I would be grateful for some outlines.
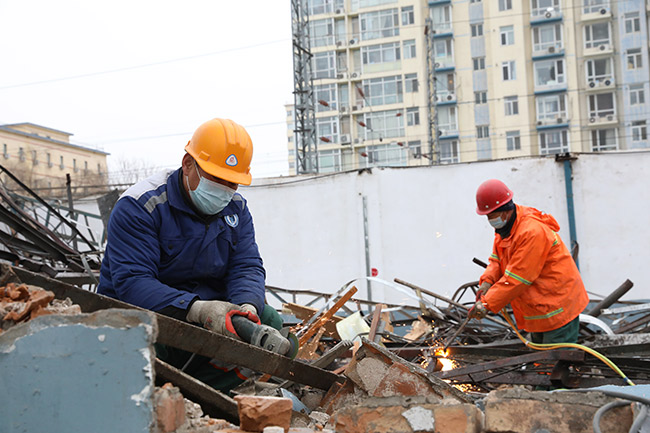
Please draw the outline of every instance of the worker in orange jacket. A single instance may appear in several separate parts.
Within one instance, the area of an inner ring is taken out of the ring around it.
[[[513,202],[513,192],[502,182],[492,178],[481,184],[476,192],[477,210],[478,215],[486,215],[490,224],[495,228],[493,251],[487,269],[480,278],[479,297],[470,315],[479,319],[484,317],[488,310],[497,313],[510,302],[518,327],[531,333],[532,343],[577,343],[579,327],[579,315],[587,306],[589,299],[577,267],[569,251],[558,234],[559,226],[555,218],[534,208],[518,205]]]

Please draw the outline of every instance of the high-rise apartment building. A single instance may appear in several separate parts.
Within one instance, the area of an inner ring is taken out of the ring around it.
[[[650,118],[649,20],[650,2],[646,0],[347,0],[309,0],[308,6],[315,112],[316,143],[320,173],[379,165],[399,166],[470,161],[571,152],[586,152],[650,148],[648,133]],[[293,141],[293,106],[288,106],[290,169],[295,170],[295,148]]]

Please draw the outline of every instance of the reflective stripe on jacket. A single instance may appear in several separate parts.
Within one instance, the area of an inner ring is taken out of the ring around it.
[[[517,216],[509,237],[503,239],[496,233],[488,267],[481,277],[480,283],[487,281],[493,285],[482,298],[489,311],[498,312],[510,302],[512,306],[518,327],[529,332],[544,332],[556,329],[568,323],[580,314],[588,304],[589,299],[577,267],[567,248],[557,233],[559,225],[551,215],[545,214],[533,208],[517,205]]]
[[[264,306],[265,272],[255,239],[252,217],[242,196],[237,193],[227,207],[214,217],[204,218],[196,214],[183,195],[181,169],[157,174],[132,186],[118,200],[111,214],[108,226],[108,241],[100,273],[99,293],[157,312],[168,306],[184,309],[197,297],[204,300],[225,300],[236,304],[251,303],[261,312]]]

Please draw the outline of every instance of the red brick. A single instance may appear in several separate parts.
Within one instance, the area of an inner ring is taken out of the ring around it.
[[[157,388],[154,394],[154,401],[156,417],[157,432],[162,433],[168,433],[173,431],[180,427],[185,421],[185,408],[184,399],[178,388],[174,387],[170,383],[166,383],[162,388]]]
[[[238,409],[240,421],[240,428],[245,431],[260,432],[267,426],[279,426],[284,428],[286,433],[289,429],[291,420],[293,404],[291,399],[286,398],[263,396],[257,396],[239,395],[234,398],[238,404]]]

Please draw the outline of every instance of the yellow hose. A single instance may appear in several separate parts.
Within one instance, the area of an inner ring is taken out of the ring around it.
[[[518,337],[526,346],[536,350],[550,350],[560,348],[566,348],[568,347],[580,349],[590,354],[599,359],[623,378],[628,385],[635,386],[635,384],[610,360],[605,356],[590,348],[583,345],[572,343],[556,343],[544,344],[534,343],[526,340],[518,331],[505,309],[500,312],[511,327],[512,327]]]

